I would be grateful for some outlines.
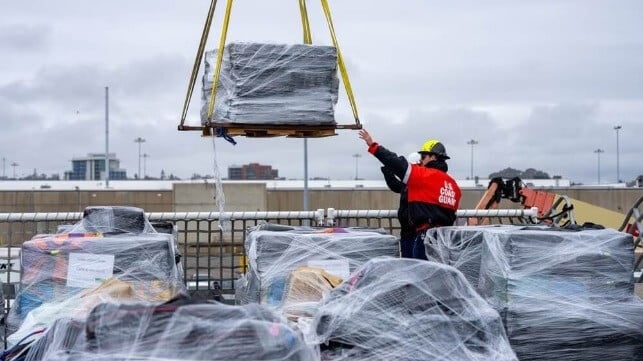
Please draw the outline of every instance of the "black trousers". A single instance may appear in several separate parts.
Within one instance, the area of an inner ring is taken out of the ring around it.
[[[412,253],[413,258],[427,260],[426,251],[424,245],[424,240],[427,230],[423,230],[419,232],[418,232],[415,238],[415,240],[413,246],[413,255]]]

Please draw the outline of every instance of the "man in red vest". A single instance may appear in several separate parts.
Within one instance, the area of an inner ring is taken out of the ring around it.
[[[447,172],[448,168],[446,160],[450,159],[443,144],[436,140],[427,140],[418,152],[421,156],[420,164],[411,164],[403,157],[398,155],[375,142],[366,130],[361,129],[358,136],[365,141],[368,146],[368,151],[372,154],[387,168],[402,180],[407,185],[408,199],[408,213],[409,225],[415,229],[416,235],[413,251],[413,258],[427,259],[424,247],[424,239],[427,229],[443,226],[449,226],[454,224],[461,197],[461,191],[456,182]]]

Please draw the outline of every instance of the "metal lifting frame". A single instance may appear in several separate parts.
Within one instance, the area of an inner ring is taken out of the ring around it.
[[[179,131],[190,130],[202,130],[204,135],[216,134],[213,128],[221,124],[212,121],[217,90],[217,86],[220,74],[223,51],[218,51],[215,69],[213,77],[213,84],[208,103],[208,121],[205,126],[191,126],[185,125],[185,120],[187,116],[189,106],[193,93],[211,26],[217,0],[211,0],[210,6],[195,59],[178,128]],[[328,26],[333,45],[337,51],[338,66],[340,73],[352,111],[355,120],[355,124],[335,125],[334,129],[360,129],[362,128],[359,118],[357,107],[348,74],[335,32],[329,5],[327,0],[320,0],[321,4]],[[303,40],[304,44],[312,44],[312,37],[306,4],[306,0],[299,0],[300,13],[301,17],[303,33]],[[225,45],[226,41],[232,7],[233,0],[227,0],[218,49],[223,49]]]

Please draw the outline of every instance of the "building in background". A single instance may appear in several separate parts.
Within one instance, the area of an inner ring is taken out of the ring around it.
[[[65,171],[64,178],[66,180],[105,180],[105,153],[91,153],[84,157],[72,158],[72,171]],[[116,158],[115,153],[109,153],[109,180],[126,180],[127,176],[126,171],[120,168],[120,160]]]
[[[279,179],[278,173],[278,169],[274,169],[269,165],[262,165],[258,163],[251,163],[244,165],[240,166],[234,165],[228,167],[228,179],[233,180],[268,180]]]

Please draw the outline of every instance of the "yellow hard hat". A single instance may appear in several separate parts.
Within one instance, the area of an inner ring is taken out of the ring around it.
[[[419,153],[427,153],[434,154],[443,159],[449,159],[451,158],[447,155],[445,146],[437,140],[433,139],[434,140],[429,140],[424,143]]]

